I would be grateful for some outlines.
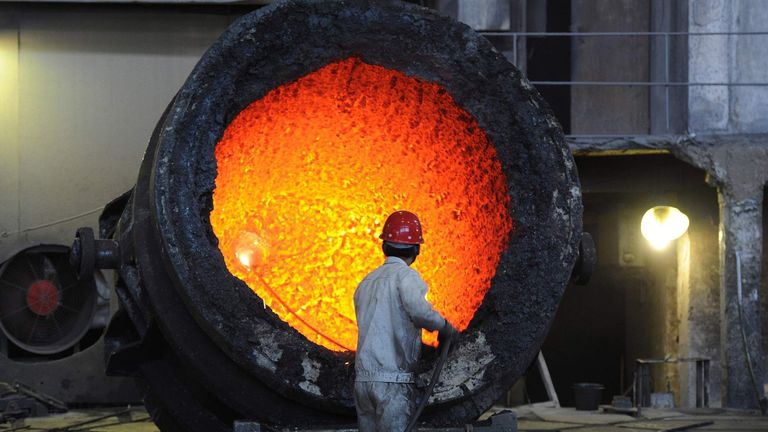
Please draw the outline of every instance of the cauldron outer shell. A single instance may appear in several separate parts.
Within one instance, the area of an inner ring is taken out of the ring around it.
[[[334,61],[355,56],[365,61],[442,85],[463,109],[472,114],[494,145],[507,180],[510,197],[509,211],[515,226],[507,249],[502,255],[489,291],[467,330],[463,332],[425,418],[437,424],[469,422],[498,399],[524,371],[538,351],[551,322],[577,256],[581,227],[581,201],[576,169],[556,119],[534,87],[483,38],[468,27],[419,6],[393,1],[339,1],[287,0],[247,15],[233,24],[203,56],[179,92],[160,133],[154,161],[150,199],[166,267],[177,292],[198,326],[236,365],[288,399],[340,413],[352,413],[353,354],[332,352],[311,342],[272,313],[246,285],[227,271],[209,222],[216,171],[214,148],[227,125],[242,109],[276,87],[295,80]],[[461,365],[483,365],[471,371]],[[462,382],[465,389],[459,389],[451,382]]]

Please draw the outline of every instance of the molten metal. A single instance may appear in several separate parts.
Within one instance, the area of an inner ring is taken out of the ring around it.
[[[483,299],[512,229],[506,180],[492,144],[475,121],[441,86],[351,58],[326,66],[291,83],[280,86],[244,109],[230,124],[216,147],[218,170],[211,222],[229,272],[243,280],[279,317],[314,342],[335,351],[355,350],[357,335],[352,297],[357,283],[383,260],[378,237],[387,214],[403,208],[418,213],[424,227],[426,243],[415,265],[430,286],[428,300],[459,329],[466,328]],[[425,335],[425,342],[434,344],[434,335]]]

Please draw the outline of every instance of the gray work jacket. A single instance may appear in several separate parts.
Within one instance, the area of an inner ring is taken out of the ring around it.
[[[444,326],[445,320],[426,299],[427,285],[416,270],[409,267],[402,259],[395,257],[387,257],[384,264],[366,276],[355,291],[354,300],[358,329],[358,340],[355,363],[356,381],[396,382],[409,383],[414,382],[413,374],[420,354],[421,344],[421,329],[438,330]]]

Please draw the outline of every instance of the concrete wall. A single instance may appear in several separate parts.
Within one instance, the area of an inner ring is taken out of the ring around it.
[[[45,6],[0,4],[0,162],[0,263],[20,248],[39,243],[70,243],[77,226],[95,225],[100,207],[133,185],[148,138],[159,116],[201,55],[234,18],[215,9],[123,6]]]
[[[575,85],[571,91],[571,133],[576,134],[647,134],[650,128],[649,109],[649,91],[647,87],[603,86],[589,86]],[[573,39],[572,76],[573,81],[638,81],[645,82],[649,80],[649,38],[645,36],[598,37],[580,36]],[[650,28],[650,9],[648,3],[631,0],[572,0],[573,31],[584,32],[647,32]]]
[[[689,80],[693,82],[768,83],[768,35],[716,35],[712,36],[691,36],[689,41],[690,57]],[[768,131],[768,86],[694,86],[690,88],[689,109],[689,129],[693,132],[729,132],[764,133]],[[691,0],[689,21],[691,33],[708,32],[755,32],[768,30],[768,11],[763,0]]]
[[[768,83],[768,35],[755,35],[753,36],[738,36],[733,43],[734,59],[731,64],[732,82],[742,83],[759,82]],[[733,108],[731,115],[732,128],[737,131],[751,133],[768,131],[768,87],[736,87],[731,90],[731,104]],[[764,1],[758,0],[741,0],[734,3],[732,22],[738,31],[747,32],[768,31],[768,10]]]

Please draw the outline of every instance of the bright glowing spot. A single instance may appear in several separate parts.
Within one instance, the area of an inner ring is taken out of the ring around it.
[[[268,252],[267,247],[264,240],[252,232],[244,231],[241,234],[235,247],[235,256],[242,265],[249,269],[253,266],[264,264],[267,258]]]
[[[238,251],[236,254],[241,264],[242,264],[247,267],[250,267],[250,256],[246,252]]]
[[[473,116],[462,109],[442,86],[351,58],[328,65],[299,79],[276,88],[241,111],[228,126],[216,148],[217,175],[210,220],[229,272],[244,281],[280,318],[315,343],[336,351],[354,350],[358,339],[352,294],[360,280],[384,261],[378,236],[389,213],[401,209],[411,210],[421,218],[426,242],[414,266],[429,284],[428,301],[459,329],[466,329],[484,298],[513,228],[506,179],[493,145]],[[436,344],[435,335],[426,335],[425,342]]]
[[[657,206],[648,210],[644,215],[641,222],[641,234],[648,240],[652,247],[658,250],[664,249],[669,243],[680,237],[687,231],[689,224],[689,218],[677,208],[669,206]]]

